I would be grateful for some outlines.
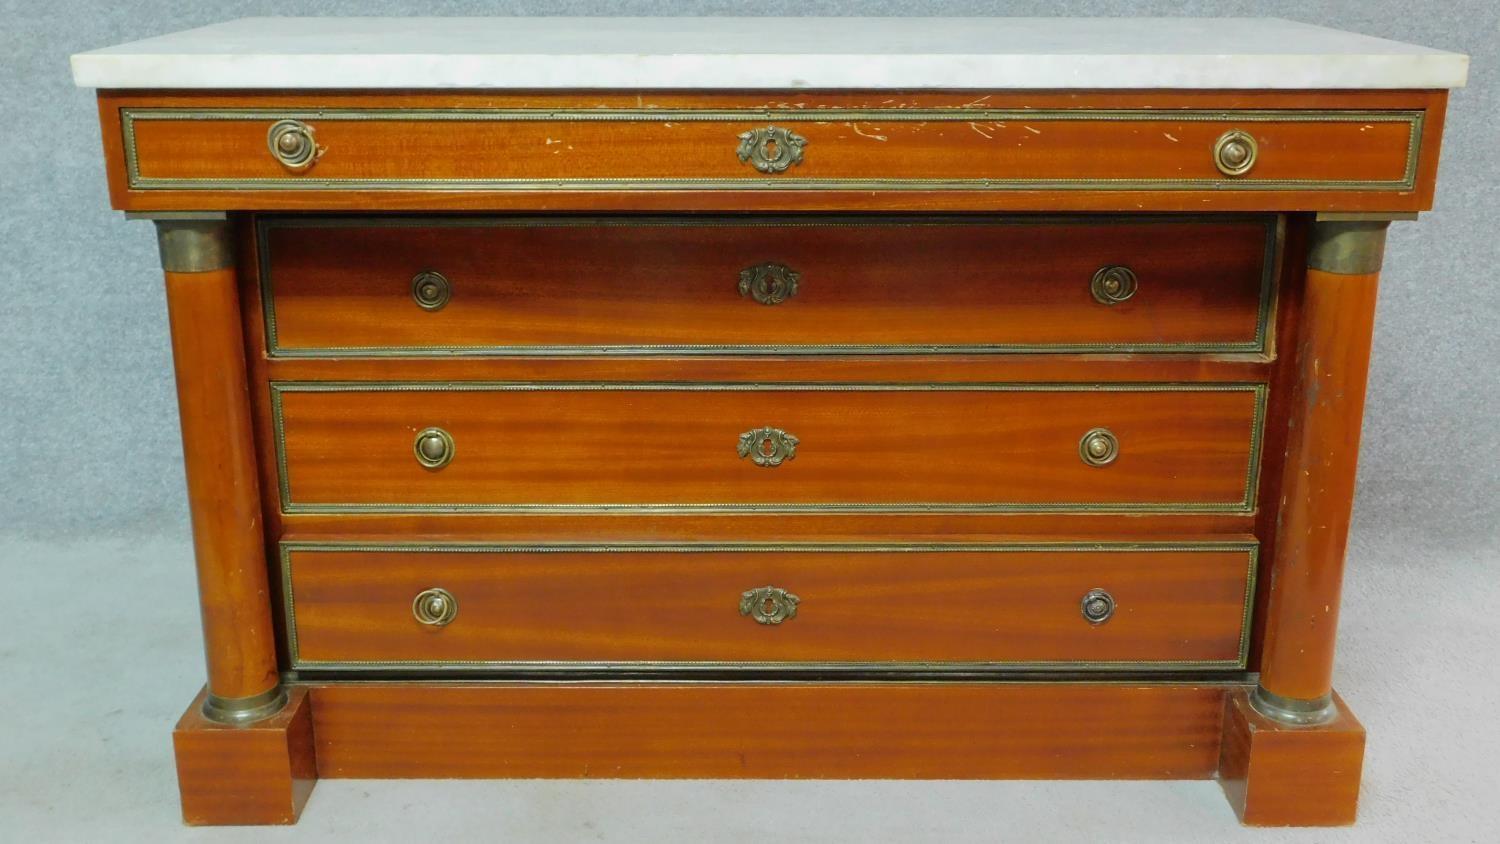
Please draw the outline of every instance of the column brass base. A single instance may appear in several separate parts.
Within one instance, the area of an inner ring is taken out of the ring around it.
[[[202,706],[202,715],[211,721],[232,726],[240,726],[249,725],[273,716],[282,710],[288,702],[288,696],[285,688],[279,684],[258,695],[241,698],[223,698],[207,693]]]
[[[1331,693],[1312,700],[1289,698],[1274,694],[1258,684],[1249,696],[1249,704],[1259,714],[1276,722],[1290,726],[1313,726],[1326,723],[1334,718],[1338,712]]]

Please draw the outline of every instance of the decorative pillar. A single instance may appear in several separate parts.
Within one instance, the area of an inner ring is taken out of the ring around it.
[[[1320,215],[1311,232],[1305,293],[1296,347],[1296,382],[1292,385],[1288,439],[1281,489],[1280,522],[1275,539],[1260,680],[1249,701],[1257,713],[1289,726],[1322,724],[1336,717],[1331,681],[1343,571],[1353,497],[1378,280],[1389,219]]]
[[[225,214],[154,214],[166,287],[207,664],[207,691],[201,714],[218,724],[250,724],[277,713],[288,699],[279,682],[243,342],[233,251],[232,229]]]

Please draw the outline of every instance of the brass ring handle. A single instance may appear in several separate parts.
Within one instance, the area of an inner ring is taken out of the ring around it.
[[[412,601],[412,612],[415,619],[421,624],[432,627],[443,627],[449,624],[457,617],[458,605],[454,596],[445,589],[433,587],[422,591]]]
[[[1103,305],[1114,305],[1126,301],[1135,295],[1138,282],[1136,274],[1128,267],[1121,265],[1109,265],[1099,269],[1093,276],[1090,283],[1090,292],[1094,299]]]
[[[425,468],[434,470],[443,468],[452,460],[455,453],[455,443],[449,432],[437,427],[429,427],[419,432],[414,439],[413,450],[417,461]]]
[[[748,457],[755,465],[771,468],[781,465],[784,461],[793,459],[800,440],[787,432],[773,427],[761,427],[742,433],[739,437],[737,448],[738,456],[743,459]]]
[[[770,585],[746,591],[741,595],[739,607],[741,616],[748,616],[758,623],[764,625],[778,625],[787,620],[796,616],[800,597],[784,589]]]
[[[1244,131],[1236,129],[1226,132],[1217,139],[1213,149],[1214,164],[1220,172],[1227,176],[1237,177],[1248,173],[1255,165],[1258,155],[1258,145],[1253,136]]]
[[[436,311],[442,309],[451,299],[451,284],[445,276],[438,272],[429,270],[417,273],[413,278],[411,284],[411,295],[417,305],[426,311]]]
[[[740,142],[737,148],[737,155],[740,161],[748,163],[760,172],[769,174],[780,173],[801,162],[803,158],[803,149],[807,142],[805,138],[784,128],[773,126],[742,132],[738,137]]]
[[[767,262],[741,270],[738,289],[741,296],[750,298],[763,305],[774,305],[779,304],[796,295],[801,275],[784,264]]]
[[[1084,595],[1080,603],[1080,610],[1085,620],[1094,625],[1102,624],[1110,619],[1114,613],[1116,608],[1115,600],[1111,594],[1105,590],[1096,588],[1091,590]]]
[[[1096,467],[1103,467],[1115,461],[1119,454],[1119,441],[1114,433],[1105,428],[1095,428],[1085,433],[1079,442],[1079,456],[1085,464]]]
[[[279,163],[288,169],[297,172],[305,171],[315,163],[321,153],[315,141],[313,127],[298,120],[285,119],[273,123],[268,132],[267,141],[270,151]]]

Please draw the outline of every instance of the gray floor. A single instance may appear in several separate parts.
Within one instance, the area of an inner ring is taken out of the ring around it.
[[[1356,534],[1347,589],[1337,685],[1370,732],[1359,826],[1351,830],[1241,831],[1214,783],[562,781],[434,782],[325,781],[319,784],[298,828],[192,830],[179,825],[168,729],[202,680],[189,546],[184,540],[97,541],[67,546],[0,539],[0,576],[11,588],[2,610],[9,619],[0,643],[0,726],[0,841],[272,841],[285,839],[599,841],[725,840],[912,841],[1078,840],[1143,841],[1493,841],[1500,825],[1495,714],[1500,688],[1493,663],[1497,638],[1496,548],[1440,548],[1424,538],[1407,544],[1366,524]]]

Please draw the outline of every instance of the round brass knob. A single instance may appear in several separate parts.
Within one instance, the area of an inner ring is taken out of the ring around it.
[[[1092,589],[1083,596],[1080,605],[1081,612],[1086,621],[1095,625],[1101,624],[1109,620],[1114,613],[1116,605],[1114,599],[1110,593],[1102,589]]]
[[[431,427],[419,432],[415,438],[413,448],[416,459],[424,467],[430,469],[439,469],[451,462],[455,452],[455,444],[451,435],[441,428]]]
[[[451,294],[451,284],[445,276],[435,271],[421,271],[414,276],[411,283],[411,295],[416,304],[424,310],[435,311],[442,309],[449,301]]]
[[[280,164],[293,171],[302,171],[311,167],[316,160],[318,153],[313,127],[298,120],[285,119],[272,124],[268,132],[268,146],[272,154]]]
[[[1084,463],[1091,466],[1100,467],[1110,464],[1118,457],[1119,449],[1119,443],[1117,438],[1110,430],[1103,428],[1096,428],[1089,431],[1081,438],[1079,446],[1079,454]]]
[[[1257,161],[1258,146],[1253,136],[1241,130],[1232,130],[1225,133],[1216,141],[1213,151],[1215,166],[1226,176],[1240,176],[1250,171]]]
[[[412,612],[415,619],[424,626],[441,627],[448,625],[455,619],[458,612],[458,604],[453,595],[445,589],[435,587],[424,590],[415,597],[412,603]]]
[[[1090,285],[1090,290],[1094,299],[1102,304],[1113,305],[1126,301],[1135,295],[1137,288],[1137,276],[1130,268],[1119,265],[1111,265],[1100,268],[1093,276]]]

